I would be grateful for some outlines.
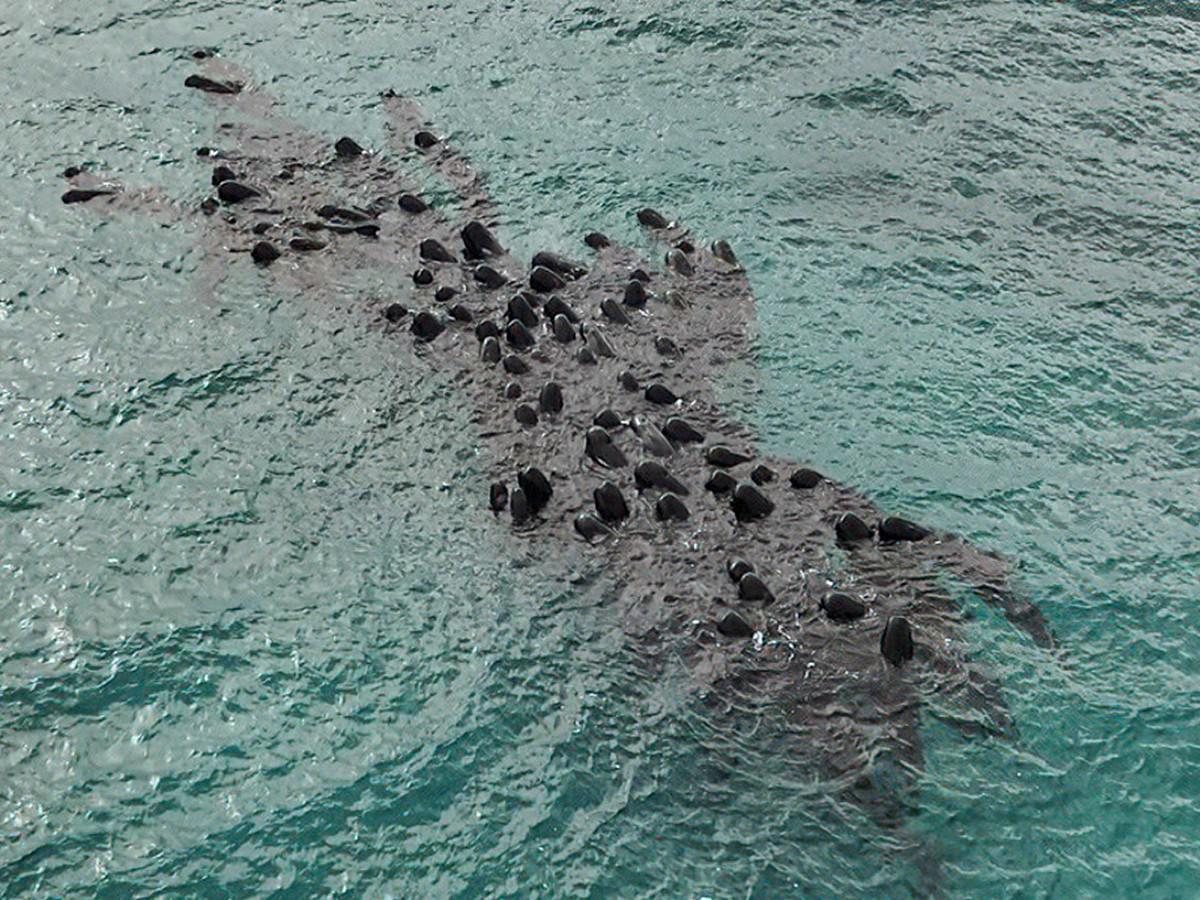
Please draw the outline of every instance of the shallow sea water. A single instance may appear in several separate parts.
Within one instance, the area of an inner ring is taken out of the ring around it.
[[[181,87],[196,45],[243,65],[308,128],[382,147],[381,89],[411,93],[485,175],[506,217],[501,238],[523,256],[542,247],[583,255],[578,239],[592,227],[638,242],[631,210],[650,203],[738,249],[758,298],[757,393],[730,380],[729,408],[759,427],[769,447],[860,487],[880,504],[1020,559],[1020,588],[1040,603],[1065,647],[1060,657],[1040,651],[981,604],[970,628],[975,651],[1002,682],[1020,733],[1013,741],[966,738],[928,717],[927,762],[909,828],[939,859],[948,896],[1192,896],[1200,879],[1200,649],[1196,609],[1200,535],[1200,306],[1194,293],[1200,240],[1200,8],[1191,3],[454,3],[0,2],[4,81],[0,170],[0,892],[5,896],[261,895],[480,896],[907,896],[926,884],[896,839],[837,801],[756,720],[713,720],[680,671],[647,672],[601,595],[568,561],[536,561],[480,508],[479,450],[451,387],[363,319],[363,296],[407,294],[404,273],[365,273],[330,297],[289,291],[243,265],[214,292],[207,289],[194,229],[60,205],[62,168],[82,162],[197,203],[206,172],[193,150],[217,140],[212,107]]]

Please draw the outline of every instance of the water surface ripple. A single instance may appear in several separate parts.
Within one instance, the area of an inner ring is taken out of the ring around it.
[[[651,203],[738,248],[759,299],[756,393],[731,383],[729,407],[759,427],[772,451],[803,459],[913,518],[957,531],[1022,561],[1021,588],[1041,604],[1066,646],[1062,659],[1043,654],[982,606],[970,626],[975,653],[1002,681],[1020,733],[1013,741],[968,740],[928,717],[928,760],[911,826],[939,855],[950,896],[1188,896],[1200,877],[1200,643],[1194,621],[1200,540],[1200,312],[1194,288],[1200,233],[1200,11],[1183,2],[611,2],[266,3],[0,2],[5,61],[0,236],[0,895],[317,894],[416,896],[896,896],[919,890],[911,859],[855,809],[839,806],[791,751],[767,697],[734,719],[712,717],[680,669],[647,670],[609,614],[601,586],[529,553],[483,512],[474,438],[450,386],[362,319],[362,297],[407,295],[403,273],[366,273],[330,298],[283,288],[242,265],[214,291],[191,229],[61,206],[61,169],[80,162],[197,203],[204,187],[193,149],[220,140],[210,108],[181,86],[193,46],[213,47],[245,66],[309,128],[382,146],[379,90],[413,93],[483,171],[506,216],[502,237],[523,255],[541,247],[574,253],[591,227],[639,241],[630,210]]]

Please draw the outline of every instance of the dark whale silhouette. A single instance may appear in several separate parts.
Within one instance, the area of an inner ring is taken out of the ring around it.
[[[750,690],[776,700],[796,736],[795,750],[887,827],[899,827],[924,762],[918,725],[922,698],[941,693],[962,731],[1013,732],[1000,691],[964,650],[961,606],[945,577],[978,594],[1044,648],[1055,643],[1041,611],[1011,589],[1007,561],[952,536],[882,512],[860,493],[798,462],[765,456],[752,430],[722,409],[715,388],[731,363],[749,356],[754,340],[754,304],[747,273],[725,240],[705,241],[651,208],[635,212],[639,222],[662,246],[663,264],[656,266],[597,231],[580,237],[581,260],[543,250],[525,264],[503,246],[502,218],[474,168],[428,125],[415,103],[389,92],[380,99],[397,147],[420,158],[455,191],[464,217],[456,222],[426,201],[395,163],[397,148],[375,153],[352,140],[315,137],[285,121],[251,79],[211,57],[183,83],[220,108],[235,108],[244,122],[221,130],[232,146],[202,150],[198,184],[217,194],[186,205],[72,168],[64,202],[106,210],[141,209],[163,217],[202,216],[219,247],[229,247],[276,278],[320,286],[334,268],[371,266],[393,272],[402,304],[382,299],[373,313],[380,327],[412,344],[413,352],[454,373],[488,455],[479,483],[479,503],[495,512],[497,523],[548,555],[576,545],[605,573],[627,631],[648,656],[683,658],[715,709],[733,711],[739,693]]]

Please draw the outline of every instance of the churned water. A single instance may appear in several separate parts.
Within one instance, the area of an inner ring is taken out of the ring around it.
[[[517,547],[481,508],[475,439],[451,388],[362,318],[363,291],[406,296],[405,273],[367,273],[332,296],[297,293],[242,264],[213,292],[192,227],[60,205],[62,168],[82,162],[196,204],[207,172],[193,152],[216,139],[212,106],[181,87],[194,46],[211,47],[246,68],[307,127],[382,147],[381,89],[411,93],[485,174],[506,216],[500,236],[522,256],[544,247],[578,254],[587,229],[638,241],[630,210],[649,203],[736,247],[758,296],[757,395],[730,393],[731,410],[757,424],[771,450],[811,463],[894,509],[1020,559],[1020,587],[1043,607],[1065,650],[1045,654],[982,605],[970,625],[974,651],[1002,681],[1020,733],[1013,740],[969,739],[929,718],[927,764],[909,827],[941,860],[941,889],[952,896],[1192,896],[1200,879],[1200,664],[1196,570],[1200,557],[1200,305],[1196,290],[1200,224],[1200,5],[1180,2],[341,2],[1,1],[0,202],[0,890],[5,896],[342,893],[377,896],[906,896],[924,883],[897,840],[833,798],[777,743],[706,714],[681,673],[646,671],[594,587]]]

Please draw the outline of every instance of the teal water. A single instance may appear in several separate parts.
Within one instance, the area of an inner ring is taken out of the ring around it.
[[[4,895],[737,896],[904,896],[922,883],[894,839],[835,801],[755,721],[713,720],[680,672],[647,673],[593,585],[571,581],[570,565],[538,565],[480,510],[474,440],[451,387],[364,321],[358,298],[407,292],[400,273],[364,273],[333,297],[302,294],[240,268],[213,294],[193,229],[61,206],[59,170],[81,161],[195,203],[205,173],[192,151],[216,140],[211,107],[180,87],[193,46],[211,46],[247,68],[309,128],[383,146],[378,91],[412,93],[484,173],[506,217],[502,238],[523,255],[543,247],[579,253],[578,236],[595,227],[636,242],[630,210],[649,203],[738,248],[758,297],[757,394],[729,388],[731,409],[757,424],[773,451],[811,462],[880,502],[1021,560],[1020,587],[1043,607],[1066,649],[1059,659],[1041,652],[981,605],[970,628],[973,647],[1003,683],[1020,733],[1014,741],[967,739],[929,719],[928,760],[911,826],[942,857],[945,892],[954,896],[1192,896],[1200,876],[1200,638],[1195,627],[1200,536],[1200,307],[1197,302],[1200,10],[1191,3],[456,3],[0,2],[5,150],[0,162],[0,890]]]

